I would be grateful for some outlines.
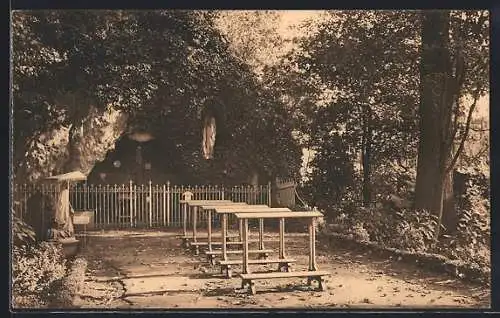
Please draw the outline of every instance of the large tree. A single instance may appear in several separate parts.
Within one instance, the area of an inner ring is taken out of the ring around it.
[[[421,32],[422,42],[421,59],[420,63],[421,95],[419,111],[420,119],[420,133],[415,200],[415,208],[427,209],[437,216],[447,230],[455,231],[457,223],[457,214],[454,208],[453,183],[453,170],[467,140],[473,113],[479,98],[487,92],[487,47],[488,43],[487,28],[487,15],[483,12],[451,12],[447,10],[423,11]],[[470,106],[463,100],[466,95],[472,96]]]

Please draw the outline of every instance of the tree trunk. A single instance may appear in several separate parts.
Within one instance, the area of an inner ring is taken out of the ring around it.
[[[451,129],[451,111],[452,100],[449,93],[450,86],[449,82],[451,70],[451,61],[449,49],[449,11],[434,10],[423,13],[422,38],[422,56],[420,68],[421,84],[421,96],[419,109],[420,119],[420,136],[418,154],[416,186],[415,191],[415,208],[428,210],[441,220],[443,211],[445,211],[447,221],[452,219],[449,215],[454,213],[453,206],[453,194],[452,171],[445,173],[446,166],[450,161],[451,153],[448,139]]]
[[[452,234],[457,230],[458,220],[458,215],[455,208],[455,204],[454,187],[453,170],[445,175],[443,197],[443,206],[442,219],[441,224],[445,227],[448,234]]]

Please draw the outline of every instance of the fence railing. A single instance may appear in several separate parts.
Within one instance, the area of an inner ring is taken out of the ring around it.
[[[180,201],[184,192],[189,191],[193,193],[193,200],[231,200],[235,202],[245,202],[249,204],[270,204],[270,185],[224,187],[226,186],[193,186],[149,183],[138,185],[131,182],[129,184],[115,185],[98,185],[76,184],[70,185],[70,203],[75,211],[88,210],[94,211],[94,228],[115,228],[136,227],[144,228],[167,227],[181,227],[183,222]],[[54,195],[58,190],[55,184],[25,184],[13,186],[13,199],[15,212],[23,219],[42,219],[46,220],[48,196]],[[201,225],[206,224],[206,216],[199,213],[197,222]],[[218,220],[214,218],[214,224],[219,224]]]

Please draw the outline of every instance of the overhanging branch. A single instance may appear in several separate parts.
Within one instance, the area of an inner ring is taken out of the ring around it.
[[[466,139],[467,139],[470,128],[470,127],[472,120],[472,115],[478,101],[480,93],[480,89],[478,88],[477,88],[474,94],[474,99],[472,105],[470,106],[468,115],[465,129],[462,136],[459,146],[451,161],[449,165],[445,170],[445,174],[452,170],[456,163],[464,147]]]

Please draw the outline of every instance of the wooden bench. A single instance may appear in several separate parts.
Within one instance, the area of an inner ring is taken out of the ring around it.
[[[318,282],[318,289],[322,291],[326,290],[326,287],[324,283],[324,276],[330,276],[330,273],[325,271],[300,271],[298,272],[279,272],[257,273],[252,273],[242,274],[238,275],[242,278],[242,284],[241,286],[243,290],[248,284],[248,289],[251,294],[255,296],[256,292],[254,281],[255,280],[284,278],[307,277],[307,284],[310,286],[314,280]]]
[[[195,243],[193,236],[185,235],[187,236],[179,236],[182,240],[181,246],[184,248],[193,248],[196,255],[200,254],[199,253],[199,246],[208,246],[209,242],[207,241],[203,241],[199,242],[198,240],[203,240],[207,239],[208,241],[208,236],[203,236],[201,237],[197,236],[196,239],[197,240]],[[226,236],[226,239],[227,243],[232,242],[227,240],[231,239],[239,239],[240,235],[238,234],[231,234]],[[223,237],[219,235],[214,238],[220,238]]]
[[[224,237],[224,233],[227,232],[228,224],[228,214],[247,213],[251,213],[255,214],[272,212],[285,212],[291,210],[287,208],[271,208],[267,206],[261,205],[247,205],[245,206],[217,206],[212,209],[218,214],[222,214],[222,224],[221,226],[223,238],[222,241],[223,242],[222,246],[223,254],[222,253],[223,260],[227,260],[227,253],[223,252],[228,249],[227,248]],[[263,220],[259,219],[259,250],[264,250],[264,225]],[[243,241],[243,232],[242,230],[243,222],[239,221],[240,240]],[[210,244],[209,247],[210,250]]]
[[[221,250],[216,250],[214,251],[206,251],[205,254],[207,257],[207,259],[211,265],[215,264],[214,260],[215,256],[219,256],[223,255],[224,252]],[[256,250],[248,250],[248,254],[258,254],[259,259],[260,258],[264,258],[268,256],[269,254],[273,252],[273,250],[269,249],[258,249]],[[228,250],[227,249],[226,254],[243,254],[243,250]]]
[[[184,200],[179,201],[182,205],[183,219],[183,235],[179,238],[183,239],[181,245],[184,247],[188,247],[187,226],[187,212],[192,210],[192,218],[193,222],[192,233],[191,239],[195,241],[197,240],[197,213],[199,208],[204,205],[216,206],[225,205],[248,205],[245,203],[236,203],[229,200],[191,200],[192,193],[186,196],[186,193],[183,194]],[[211,226],[211,220],[207,223]],[[198,253],[198,250],[195,251]]]
[[[319,290],[324,290],[322,276],[328,276],[328,272],[318,270],[316,262],[315,242],[316,244],[315,218],[323,216],[320,212],[314,211],[302,212],[304,211],[290,212],[249,213],[236,213],[235,215],[238,220],[243,221],[243,248],[242,273],[240,276],[242,279],[242,288],[248,285],[250,293],[255,294],[255,286],[252,280],[295,277],[307,277],[309,286],[312,281],[317,281],[319,285]],[[249,219],[279,219],[279,223],[280,227],[279,232],[279,259],[285,259],[285,220],[289,218],[304,218],[309,220],[309,263],[307,271],[291,272],[251,273],[249,266],[250,262],[248,252],[249,230],[248,223]]]
[[[283,272],[292,272],[291,264],[295,262],[295,260],[290,258],[284,259],[271,259],[265,258],[267,259],[256,259],[248,260],[248,264],[264,265],[271,264],[278,264],[278,271]],[[233,260],[222,260],[215,262],[221,266],[221,273],[225,273],[227,278],[232,278],[232,272],[231,265],[240,265],[244,262],[240,259],[235,259]]]

